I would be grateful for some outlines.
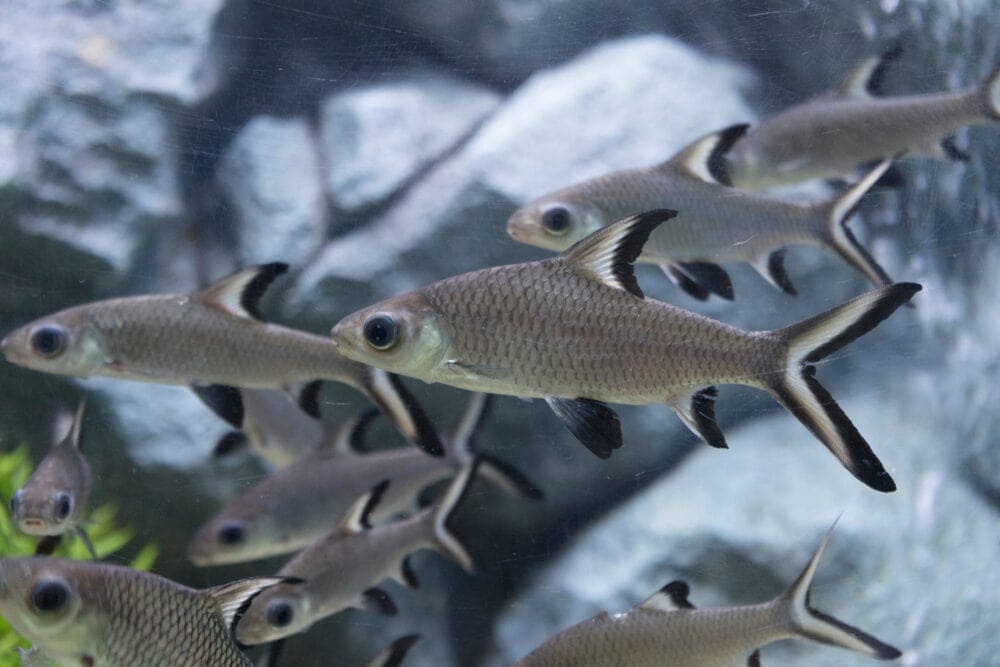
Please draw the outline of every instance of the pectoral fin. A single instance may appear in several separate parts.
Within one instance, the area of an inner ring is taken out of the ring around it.
[[[617,413],[602,402],[584,398],[573,399],[549,396],[545,399],[554,412],[575,437],[599,458],[605,459],[610,457],[613,450],[622,446],[622,439],[620,423]]]

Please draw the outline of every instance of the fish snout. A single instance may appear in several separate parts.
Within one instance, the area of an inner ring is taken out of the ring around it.
[[[43,520],[36,517],[22,517],[19,522],[22,532],[33,535],[45,535],[49,532]]]

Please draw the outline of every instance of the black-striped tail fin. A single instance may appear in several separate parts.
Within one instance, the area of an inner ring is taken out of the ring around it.
[[[899,283],[871,291],[826,312],[773,333],[784,343],[784,372],[772,377],[769,388],[773,396],[794,415],[860,480],[874,489],[885,492],[896,490],[895,484],[865,440],[827,391],[814,377],[815,368],[812,364],[831,354],[872,329],[910,299],[922,287],[914,283]]]
[[[824,537],[816,551],[803,571],[789,589],[776,602],[785,607],[790,630],[799,636],[828,645],[837,646],[861,653],[877,659],[890,660],[898,658],[901,654],[899,650],[862,631],[835,618],[811,608],[809,604],[809,590],[815,573],[832,531],[831,529]]]

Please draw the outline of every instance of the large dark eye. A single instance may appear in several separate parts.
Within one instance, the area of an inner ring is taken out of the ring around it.
[[[58,519],[62,520],[68,517],[72,509],[72,502],[70,496],[64,492],[60,492],[55,497],[55,512]]]
[[[229,545],[234,545],[243,541],[244,537],[244,531],[241,525],[231,524],[221,528],[218,533],[218,538],[221,543]]]
[[[21,494],[21,490],[17,490],[12,496],[10,502],[10,509],[12,515],[17,515],[19,509]]]
[[[375,315],[366,321],[364,327],[364,336],[368,343],[374,348],[378,350],[386,350],[392,347],[396,341],[398,328],[396,323],[392,318],[387,315]]]
[[[268,605],[266,614],[268,623],[273,627],[280,628],[287,626],[292,621],[294,614],[292,607],[286,602],[273,602]]]
[[[65,334],[62,328],[55,326],[48,325],[37,329],[32,333],[30,341],[31,346],[36,353],[43,357],[50,358],[57,356],[62,352],[65,346]]]
[[[39,580],[32,588],[30,594],[30,600],[31,604],[37,611],[44,612],[51,612],[56,611],[63,607],[69,598],[70,593],[68,587],[65,582],[54,580]]]
[[[558,206],[549,209],[545,211],[542,217],[542,224],[548,232],[554,235],[564,235],[569,229],[571,220],[569,212],[564,207]]]

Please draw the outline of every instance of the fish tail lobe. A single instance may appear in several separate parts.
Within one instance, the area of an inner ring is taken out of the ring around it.
[[[887,159],[880,162],[861,179],[832,201],[821,204],[824,228],[821,232],[823,240],[830,248],[850,265],[868,278],[871,283],[877,287],[888,285],[893,282],[887,273],[861,244],[847,225],[848,221],[856,212],[863,197],[876,185],[891,166],[893,160]]]
[[[811,559],[799,576],[791,586],[776,602],[784,608],[790,629],[794,634],[820,643],[840,647],[861,653],[877,659],[892,660],[901,656],[901,652],[894,647],[857,628],[812,608],[809,603],[810,589],[815,573],[832,531],[832,526],[830,531],[826,534]]]
[[[987,115],[994,120],[1000,120],[1000,66],[996,66],[983,85],[983,95]]]
[[[769,377],[770,393],[822,442],[854,476],[873,489],[884,492],[895,491],[895,484],[865,440],[825,388],[816,380],[814,363],[826,357],[871,330],[909,300],[922,287],[914,283],[896,283],[861,295],[837,307],[799,323],[773,332],[781,342],[784,355],[783,370]]]
[[[475,571],[474,561],[464,546],[448,525],[456,509],[467,494],[469,488],[480,466],[480,462],[477,457],[459,473],[452,481],[440,502],[439,506],[433,514],[433,529],[432,543],[435,548],[454,559],[463,569],[470,573]]]

